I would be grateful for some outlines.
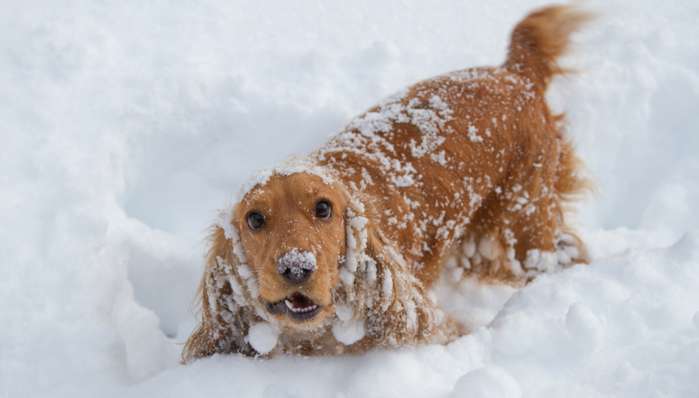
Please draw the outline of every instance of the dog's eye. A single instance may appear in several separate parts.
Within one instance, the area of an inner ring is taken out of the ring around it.
[[[263,227],[265,223],[265,218],[263,214],[257,211],[252,211],[247,214],[246,220],[248,225],[251,230],[257,230]]]
[[[332,213],[332,206],[328,200],[322,199],[317,202],[315,206],[315,217],[322,219],[327,219],[331,217]]]

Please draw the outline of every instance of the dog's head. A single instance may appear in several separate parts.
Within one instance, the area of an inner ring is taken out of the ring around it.
[[[235,208],[230,222],[237,230],[247,263],[257,281],[259,304],[284,328],[307,330],[321,325],[329,316],[334,315],[333,291],[339,281],[339,268],[346,252],[345,217],[348,200],[345,192],[316,175],[308,173],[295,173],[288,175],[275,174],[246,192]]]
[[[272,174],[245,191],[240,200],[213,229],[211,246],[201,287],[202,320],[183,348],[183,361],[220,352],[237,352],[249,355],[267,354],[278,345],[277,339],[254,339],[258,325],[269,330],[264,321],[270,321],[273,328],[288,335],[281,349],[295,351],[306,337],[325,336],[329,325],[336,341],[348,347],[366,336],[376,344],[395,344],[428,336],[442,336],[446,342],[450,335],[434,327],[442,323],[444,316],[424,293],[423,285],[410,271],[406,261],[371,220],[372,211],[356,192],[349,193],[345,186],[334,182],[321,173],[306,172]]]
[[[370,220],[369,211],[357,192],[350,193],[345,187],[320,173],[302,171],[291,173],[273,173],[246,190],[232,210],[227,212],[213,230],[211,246],[201,287],[202,321],[183,349],[183,361],[217,352],[239,352],[252,355],[270,350],[250,346],[251,327],[268,320],[280,331],[302,339],[330,326],[335,339],[345,345],[351,345],[363,338],[368,315],[377,316],[369,330],[381,331],[381,336],[371,336],[395,343],[419,331],[418,323],[434,318],[430,301],[423,294],[422,284],[411,273],[405,260]]]

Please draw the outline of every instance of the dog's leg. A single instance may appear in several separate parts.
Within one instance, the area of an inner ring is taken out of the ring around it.
[[[569,144],[559,140],[555,131],[549,130],[549,146],[532,155],[526,162],[530,167],[514,167],[508,183],[496,188],[475,214],[467,232],[459,243],[453,247],[444,264],[451,280],[457,282],[464,276],[474,276],[492,282],[503,282],[517,285],[530,280],[539,273],[552,271],[570,265],[587,262],[587,254],[582,242],[565,222],[564,202],[584,187],[585,182],[578,177],[575,170],[576,162]],[[539,136],[542,141],[547,139]]]
[[[565,221],[565,202],[585,188],[586,182],[579,177],[576,169],[577,161],[569,144],[561,139],[561,135],[552,124],[537,126],[540,133],[537,148],[538,152],[532,150],[526,164],[531,167],[519,167],[519,178],[513,180],[518,182],[509,186],[503,196],[506,210],[503,215],[501,229],[507,233],[515,255],[528,279],[542,272],[548,272],[578,263],[587,263],[586,248]]]

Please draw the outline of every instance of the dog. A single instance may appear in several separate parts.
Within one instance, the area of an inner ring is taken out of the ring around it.
[[[566,205],[588,186],[579,171],[581,164],[563,130],[562,116],[551,113],[544,96],[552,77],[567,72],[557,65],[557,58],[569,47],[569,36],[589,18],[587,14],[569,6],[550,6],[533,12],[514,27],[506,60],[502,66],[464,69],[422,81],[383,101],[355,119],[320,149],[255,176],[242,190],[238,203],[221,213],[220,219],[212,228],[204,275],[200,286],[201,322],[183,347],[182,362],[218,353],[238,353],[249,356],[270,356],[275,354],[326,355],[361,352],[377,347],[448,343],[469,331],[439,308],[430,290],[442,272],[479,278],[484,283],[506,283],[521,286],[540,274],[588,261],[584,244],[566,223]]]

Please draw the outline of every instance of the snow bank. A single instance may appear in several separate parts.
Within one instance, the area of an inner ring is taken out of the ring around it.
[[[699,115],[696,111],[699,100],[699,6],[694,1],[589,1],[586,6],[602,14],[596,24],[576,37],[578,45],[565,63],[585,73],[556,80],[549,96],[556,109],[568,112],[570,132],[597,185],[597,194],[581,206],[578,220],[595,261],[590,265],[543,277],[521,290],[481,286],[467,280],[455,290],[438,292],[442,305],[473,328],[473,333],[451,344],[375,352],[356,357],[310,358],[286,357],[265,361],[220,355],[185,366],[177,364],[181,344],[194,326],[194,292],[200,276],[206,229],[254,170],[270,167],[292,154],[305,153],[341,129],[348,120],[382,98],[419,79],[463,67],[501,62],[510,28],[529,10],[546,2],[531,0],[516,2],[350,2],[321,7],[315,2],[211,2],[185,5],[70,2],[56,9],[39,2],[5,7],[0,14],[0,83],[4,94],[0,100],[0,256],[0,396],[186,396],[215,395],[283,397],[572,396],[699,396],[699,218],[693,212],[699,200]],[[272,345],[275,331],[261,330],[252,338],[262,349]],[[337,332],[351,340],[362,331],[349,327]]]

